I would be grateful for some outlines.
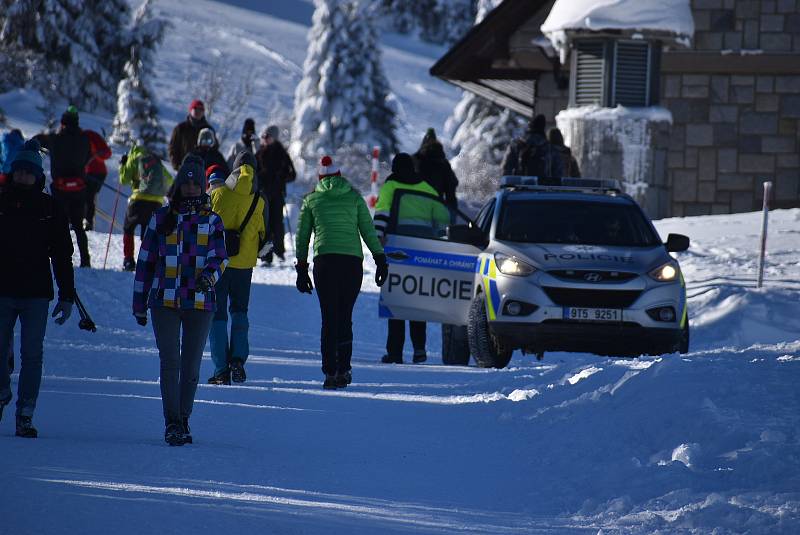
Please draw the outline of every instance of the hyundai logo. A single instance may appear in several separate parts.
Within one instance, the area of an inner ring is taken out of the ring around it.
[[[597,282],[601,281],[603,277],[600,273],[592,272],[590,273],[585,274],[583,278],[588,282]]]

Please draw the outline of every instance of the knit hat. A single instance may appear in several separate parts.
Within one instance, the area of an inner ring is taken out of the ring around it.
[[[194,99],[190,104],[189,109],[190,113],[192,109],[198,108],[205,109],[205,107],[203,101],[198,99]]]
[[[325,154],[320,161],[320,165],[318,169],[318,175],[320,180],[332,176],[340,176],[341,174],[339,168],[335,166],[331,157]]]
[[[199,156],[190,153],[186,155],[179,169],[174,182],[174,186],[177,190],[183,183],[193,182],[205,189],[205,181],[204,162]]]
[[[206,169],[206,179],[209,186],[216,184],[223,184],[226,178],[224,174],[224,170],[221,165],[217,164],[213,164]]]
[[[529,123],[528,127],[528,131],[532,133],[538,133],[544,135],[546,126],[546,119],[544,115],[540,114],[535,116],[533,120]]]
[[[280,133],[279,127],[275,125],[270,125],[262,130],[261,137],[270,136],[273,140],[278,141]]]
[[[251,133],[249,132],[255,133],[255,124],[254,119],[250,118],[246,118],[248,119],[245,119],[242,131],[242,134]]]
[[[250,165],[255,170],[256,164],[256,160],[253,154],[248,151],[244,150],[239,152],[236,156],[234,160],[232,169],[235,170],[244,165]]]
[[[435,132],[434,128],[431,127],[427,129],[425,134],[422,140],[422,145],[425,145],[432,142],[437,141],[436,133]]]
[[[411,178],[416,176],[416,172],[414,162],[411,156],[407,153],[399,153],[393,158],[391,169],[393,173],[401,177]]]
[[[77,108],[73,105],[70,105],[61,116],[61,124],[68,126],[78,126],[79,122],[79,116]]]
[[[14,160],[11,164],[11,174],[18,170],[26,170],[37,177],[37,185],[40,189],[44,187],[45,177],[43,167],[43,162],[40,150],[41,148],[39,143],[36,139],[32,139],[25,142],[15,156]]]
[[[208,146],[210,147],[216,145],[216,140],[214,132],[211,128],[203,128],[199,132],[197,140],[197,146]]]

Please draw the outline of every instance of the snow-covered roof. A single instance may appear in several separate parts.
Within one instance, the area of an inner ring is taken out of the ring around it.
[[[689,0],[556,0],[548,17],[542,25],[541,30],[551,41],[556,49],[560,51],[564,60],[568,43],[566,32],[578,30],[598,31],[605,30],[629,30],[651,32],[663,32],[675,35],[676,41],[688,45],[694,33],[694,24]]]

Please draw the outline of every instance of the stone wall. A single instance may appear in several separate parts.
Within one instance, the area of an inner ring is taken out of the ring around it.
[[[774,207],[800,206],[800,75],[760,74],[662,74],[662,105],[672,112],[673,120],[667,157],[668,180],[671,190],[671,215],[676,216],[749,211],[759,209],[762,201],[764,180],[774,181]],[[757,55],[775,53],[793,53],[785,61],[800,61],[800,3],[796,0],[692,0],[696,30],[693,49],[705,52],[716,51],[723,55]]]

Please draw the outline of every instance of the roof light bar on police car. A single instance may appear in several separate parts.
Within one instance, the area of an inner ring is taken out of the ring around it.
[[[500,183],[500,188],[511,188],[516,187],[544,189],[577,189],[588,191],[604,192],[609,191],[622,192],[622,187],[619,180],[612,179],[580,178],[564,177],[556,181],[552,179],[543,182],[539,177],[531,176],[507,175],[501,178]]]

